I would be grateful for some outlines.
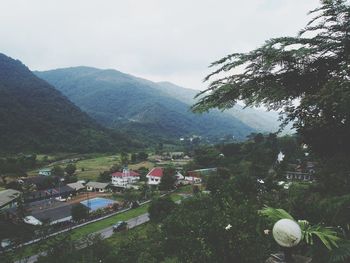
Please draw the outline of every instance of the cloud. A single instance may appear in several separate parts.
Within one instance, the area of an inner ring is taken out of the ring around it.
[[[307,12],[318,6],[318,0],[252,0],[248,1],[234,0],[179,0],[175,1],[165,0],[130,0],[126,1],[116,0],[5,0],[0,3],[1,14],[0,19],[0,51],[13,57],[21,60],[33,70],[43,70],[62,67],[84,65],[105,68],[114,68],[132,74],[152,79],[156,81],[167,80],[191,88],[202,89],[207,85],[202,83],[202,79],[209,72],[207,66],[213,61],[232,52],[247,51],[260,45],[268,38],[284,35],[295,35],[308,21]]]

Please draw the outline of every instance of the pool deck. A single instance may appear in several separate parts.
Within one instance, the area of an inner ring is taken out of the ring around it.
[[[77,196],[72,198],[72,199],[65,202],[61,202],[53,199],[51,200],[43,200],[31,205],[28,209],[31,215],[40,220],[49,219],[52,221],[60,220],[60,219],[68,217],[71,215],[71,208],[74,204],[79,203],[88,199],[86,193],[82,193]],[[99,197],[105,198],[111,196],[107,193],[103,193],[89,192],[88,196],[90,200],[91,199]]]

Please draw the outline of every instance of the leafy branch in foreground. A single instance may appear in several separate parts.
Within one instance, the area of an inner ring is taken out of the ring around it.
[[[297,37],[281,37],[268,40],[261,47],[246,53],[234,53],[213,63],[211,67],[219,67],[212,73],[206,77],[206,81],[216,77],[210,84],[208,88],[197,95],[199,101],[191,108],[195,111],[202,112],[215,107],[222,109],[230,108],[239,101],[243,101],[247,106],[264,106],[269,109],[284,111],[284,125],[289,122],[293,122],[294,127],[301,136],[303,141],[323,155],[330,156],[335,153],[350,153],[350,113],[348,105],[350,105],[350,71],[348,66],[350,62],[350,5],[348,1],[342,0],[323,0],[321,7],[309,12],[314,16]]]

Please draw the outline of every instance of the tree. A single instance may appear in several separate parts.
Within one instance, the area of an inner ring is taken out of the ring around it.
[[[161,223],[173,210],[176,206],[176,204],[167,196],[168,197],[159,198],[152,200],[148,210],[149,214],[150,220],[156,223]]]
[[[122,153],[121,151],[120,157],[122,165],[124,165],[124,166],[128,164],[129,160],[128,155],[128,153],[123,151]]]
[[[139,160],[142,161],[147,160],[148,156],[148,154],[144,152],[139,152],[138,155]]]
[[[65,169],[65,173],[66,172],[68,176],[71,176],[75,173],[76,169],[76,165],[74,164],[68,164]]]
[[[136,163],[138,159],[138,155],[136,153],[132,153],[131,156],[131,163]]]
[[[232,107],[240,100],[248,106],[258,106],[263,105],[269,109],[280,110],[284,112],[284,124],[291,122],[301,137],[302,141],[323,156],[331,156],[335,154],[346,154],[350,157],[350,111],[348,105],[350,105],[350,71],[348,66],[350,62],[350,4],[344,0],[322,0],[322,6],[310,12],[314,16],[303,30],[295,37],[283,37],[271,39],[259,48],[247,53],[234,53],[213,63],[212,66],[219,66],[214,72],[207,76],[207,81],[220,73],[220,77],[213,80],[207,89],[197,95],[201,99],[192,107],[196,111],[205,111],[213,107],[224,109]]]
[[[71,208],[71,212],[72,218],[74,221],[80,221],[87,218],[89,214],[89,210],[85,205],[78,203]]]
[[[52,176],[54,176],[63,177],[64,175],[64,171],[62,167],[57,165],[55,165],[52,170],[51,172]]]
[[[111,179],[111,172],[109,171],[102,171],[104,172],[100,172],[98,179],[98,182],[109,182]]]
[[[172,167],[165,167],[163,171],[163,176],[162,176],[160,181],[159,188],[160,190],[167,191],[173,189],[176,181],[175,173],[175,169]]]

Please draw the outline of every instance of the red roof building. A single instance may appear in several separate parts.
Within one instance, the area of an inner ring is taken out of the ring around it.
[[[153,185],[158,185],[160,182],[160,180],[163,175],[163,168],[159,167],[155,167],[148,173],[146,177],[148,178],[148,184]]]
[[[123,172],[118,172],[112,173],[112,185],[118,187],[124,188],[128,188],[132,187],[132,184],[136,183],[140,178],[140,174],[134,171],[126,169],[123,169]]]
[[[123,172],[116,172],[111,174],[113,178],[114,177],[125,177],[129,176],[134,177],[139,177],[140,175],[140,174],[134,171],[125,169],[124,168]]]

